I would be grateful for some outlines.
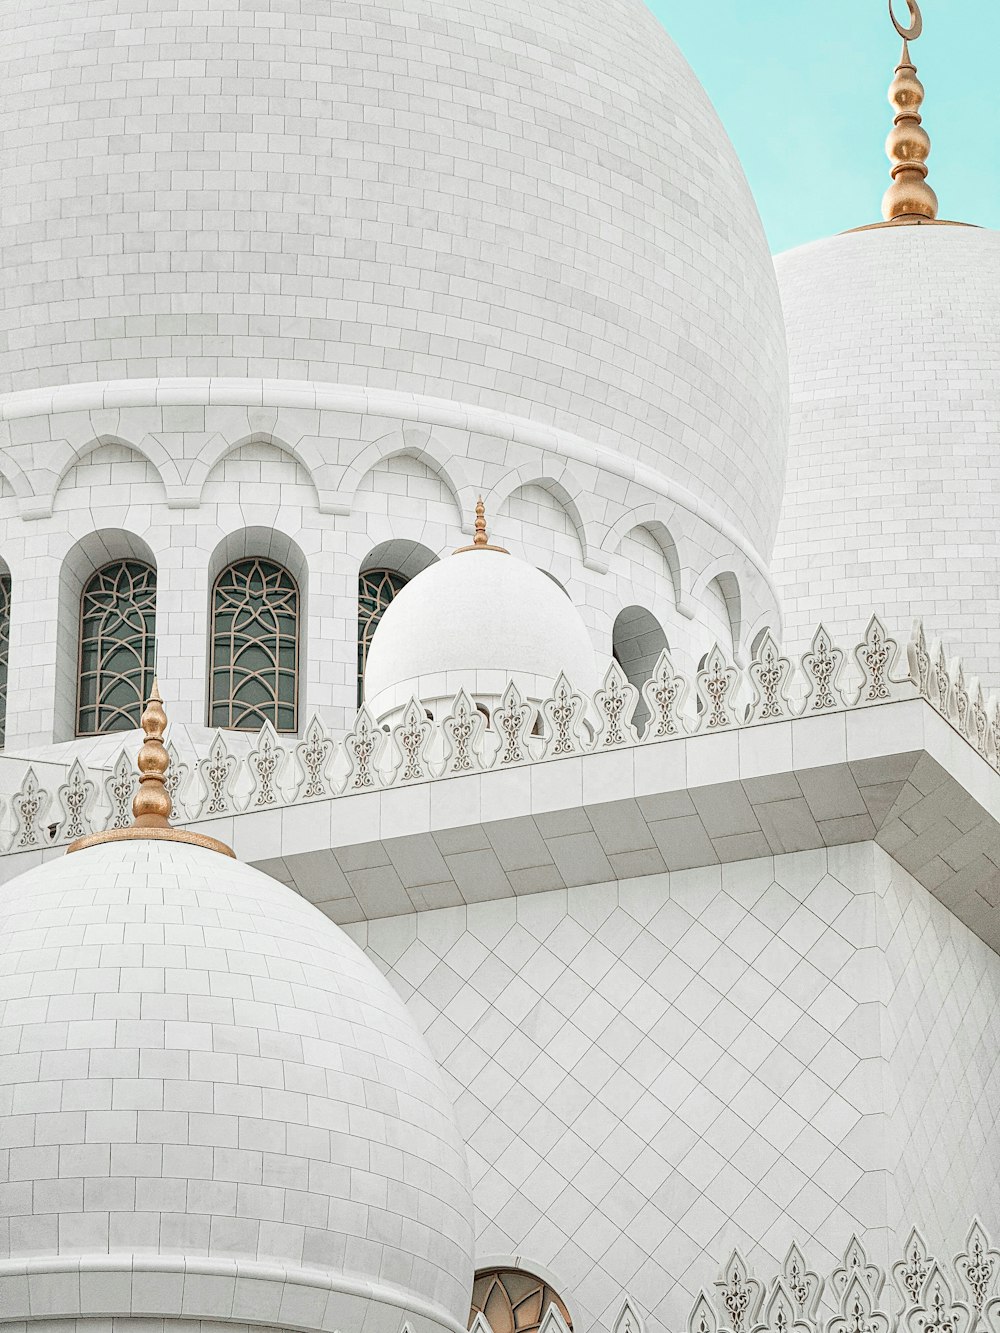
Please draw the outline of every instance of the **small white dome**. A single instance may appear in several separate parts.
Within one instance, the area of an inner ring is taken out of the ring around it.
[[[383,719],[415,697],[427,704],[450,700],[463,688],[477,701],[498,700],[511,680],[525,697],[537,701],[546,697],[561,671],[583,692],[597,687],[596,658],[589,634],[576,606],[554,581],[533,566],[498,550],[483,549],[455,554],[423,570],[390,602],[372,639],[365,670],[365,700],[376,718]]]
[[[36,867],[0,891],[0,1111],[4,1118],[4,1147],[0,1155],[0,1260],[17,1259],[49,1283],[54,1315],[73,1317],[83,1284],[53,1281],[53,1272],[122,1272],[100,1290],[117,1305],[99,1313],[165,1315],[182,1289],[186,1315],[211,1317],[235,1280],[256,1303],[248,1322],[281,1322],[305,1329],[399,1327],[404,1317],[426,1333],[466,1326],[473,1271],[472,1198],[465,1149],[437,1066],[401,998],[356,945],[313,906],[264,874],[212,851],[172,841],[135,840],[102,844]]]

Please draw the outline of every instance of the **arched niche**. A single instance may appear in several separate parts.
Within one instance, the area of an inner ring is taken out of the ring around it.
[[[437,561],[437,555],[420,542],[394,537],[373,547],[361,562],[358,583],[357,660],[357,701],[359,708],[364,699],[364,671],[369,647],[382,615],[391,601],[412,578]]]
[[[294,662],[282,675],[287,676],[290,670],[294,677],[294,696],[293,715],[290,723],[285,709],[279,709],[282,725],[275,725],[278,731],[297,731],[301,729],[306,710],[305,690],[308,640],[308,563],[302,548],[292,538],[272,528],[250,527],[232,532],[220,541],[210,557],[208,568],[208,630],[206,660],[206,721],[209,726],[227,725],[219,722],[220,695],[217,680],[216,603],[226,590],[219,587],[220,579],[225,572],[252,562],[258,562],[286,573],[289,577],[280,581],[279,593],[286,598],[291,596],[294,609]],[[282,631],[279,642],[283,645],[289,636]]]
[[[641,693],[643,685],[649,680],[660,654],[670,646],[660,622],[645,608],[633,604],[619,612],[614,623],[612,649],[613,655],[630,681],[640,693],[640,699],[634,717],[637,726],[642,730],[648,718],[648,709]]]
[[[157,566],[156,557],[146,541],[135,533],[121,529],[102,529],[88,534],[75,543],[63,558],[59,580],[57,638],[56,647],[56,683],[54,707],[54,737],[57,742],[72,739],[77,733],[77,712],[79,700],[81,615],[81,603],[84,590],[94,575],[117,562],[127,561],[149,566],[155,573]]]

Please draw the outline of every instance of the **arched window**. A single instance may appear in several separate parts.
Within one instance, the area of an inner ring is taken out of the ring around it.
[[[209,724],[221,728],[257,730],[268,720],[278,732],[294,732],[297,727],[299,635],[299,594],[296,582],[284,567],[264,558],[243,558],[226,567],[215,582],[212,605],[212,657]]]
[[[359,577],[358,626],[358,665],[357,698],[359,708],[363,701],[363,685],[365,664],[372,637],[387,606],[408,582],[406,576],[387,568],[375,568],[362,571]]]
[[[142,560],[126,559],[105,565],[90,576],[82,591],[80,611],[79,667],[76,732],[81,736],[136,729],[153,684],[155,655],[156,570]]]
[[[5,736],[10,632],[11,590],[11,580],[9,574],[4,573],[0,575],[0,749],[5,744]]]
[[[476,1272],[469,1323],[470,1328],[478,1313],[483,1313],[494,1333],[537,1333],[550,1305],[554,1305],[571,1331],[573,1326],[565,1304],[553,1288],[542,1279],[519,1269],[493,1269]]]

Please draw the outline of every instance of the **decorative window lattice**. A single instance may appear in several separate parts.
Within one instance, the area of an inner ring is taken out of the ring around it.
[[[266,559],[250,558],[231,563],[216,580],[213,595],[210,725],[222,728],[257,731],[267,721],[279,732],[295,732],[297,725],[299,633],[299,590],[286,568]]]
[[[11,581],[9,575],[0,575],[0,749],[5,744],[5,736],[10,633]]]
[[[370,644],[381,618],[389,604],[409,581],[402,575],[390,569],[373,569],[362,572],[359,578],[357,699],[360,708],[364,697],[364,670]]]
[[[143,561],[127,559],[113,562],[96,571],[85,585],[81,598],[77,735],[105,734],[139,728],[141,713],[153,686],[155,659],[156,571]]]
[[[564,1303],[557,1293],[544,1281],[525,1271],[506,1269],[496,1269],[476,1272],[469,1323],[470,1328],[479,1312],[483,1314],[494,1333],[537,1333],[550,1306],[554,1305],[572,1332],[572,1323]]]

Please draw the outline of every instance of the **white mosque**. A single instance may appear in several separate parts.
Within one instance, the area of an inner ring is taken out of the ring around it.
[[[922,17],[910,0],[891,95],[890,190],[857,229],[772,259],[738,158],[692,70],[639,0],[0,0],[0,1333],[667,1333],[1000,1333],[1000,1035],[1000,284],[1000,234],[938,217],[913,55]]]

